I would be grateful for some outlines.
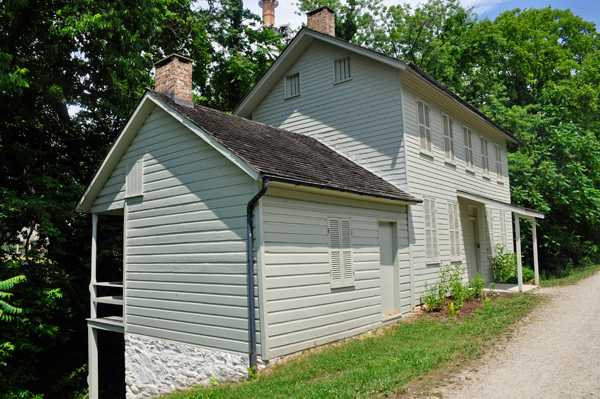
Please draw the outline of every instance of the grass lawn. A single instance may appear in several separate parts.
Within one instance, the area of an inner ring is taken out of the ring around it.
[[[250,380],[206,388],[200,388],[175,393],[163,398],[176,399],[225,398],[345,398],[386,397],[403,393],[409,382],[429,378],[437,379],[438,374],[450,367],[456,368],[464,362],[478,357],[504,332],[510,329],[513,324],[531,312],[534,307],[545,299],[539,295],[525,293],[500,297],[486,303],[483,308],[465,320],[444,322],[438,319],[421,319],[409,322],[402,322],[360,338],[315,348],[275,366]]]
[[[567,285],[571,285],[575,284],[581,280],[590,276],[600,271],[600,265],[591,265],[583,267],[574,269],[571,274],[565,277],[561,278],[551,278],[544,280],[540,280],[540,287],[551,287]]]

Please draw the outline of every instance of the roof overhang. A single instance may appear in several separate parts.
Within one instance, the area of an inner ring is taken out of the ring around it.
[[[544,219],[545,215],[544,213],[534,210],[518,206],[500,201],[477,194],[459,190],[457,190],[457,197],[485,204],[487,206],[494,207],[492,208],[516,213],[519,217],[532,220],[539,219]]]
[[[91,208],[94,201],[104,186],[104,185],[123,156],[131,143],[153,109],[158,106],[169,114],[232,162],[254,179],[258,179],[259,173],[200,128],[162,101],[147,91],[143,96],[130,116],[121,132],[104,158],[100,166],[96,171],[87,187],[76,206],[75,211],[85,213],[91,212]]]
[[[316,39],[337,46],[382,63],[394,68],[407,71],[433,87],[447,98],[463,107],[474,116],[516,144],[520,144],[520,140],[492,120],[480,111],[454,93],[448,88],[433,78],[424,71],[412,63],[392,57],[317,31],[303,27],[292,41],[232,113],[235,115],[250,119],[254,110],[306,49]]]

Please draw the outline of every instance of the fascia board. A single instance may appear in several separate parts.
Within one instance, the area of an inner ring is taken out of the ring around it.
[[[131,142],[155,106],[154,102],[149,100],[150,96],[148,92],[146,92],[131,115],[123,129],[113,144],[94,175],[75,208],[76,212],[87,213],[91,212],[91,207],[94,201],[129,146]]]
[[[237,156],[207,133],[162,101],[154,96],[150,95],[152,101],[193,132],[199,137],[246,173],[255,180],[257,180],[259,176],[259,172],[247,164],[247,163]]]
[[[536,219],[544,219],[545,215],[544,213],[531,209],[521,207],[501,201],[479,195],[480,194],[470,193],[465,191],[457,190],[457,196],[463,198],[488,205],[495,209],[499,209],[516,213],[521,217],[532,220]]]

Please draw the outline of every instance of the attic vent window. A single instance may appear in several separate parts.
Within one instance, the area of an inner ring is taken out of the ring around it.
[[[126,167],[126,197],[134,197],[143,195],[143,158],[133,163],[129,163]]]
[[[294,74],[290,75],[285,78],[285,98],[290,98],[295,97],[300,95],[300,76],[299,72]]]
[[[350,64],[350,56],[342,59],[336,60],[334,62],[334,77],[335,83],[339,83],[347,81],[352,79]]]

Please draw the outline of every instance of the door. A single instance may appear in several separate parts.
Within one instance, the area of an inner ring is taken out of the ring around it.
[[[389,316],[398,311],[396,304],[398,296],[398,292],[399,286],[397,269],[396,265],[397,251],[398,253],[397,244],[396,223],[384,222],[379,222],[379,243],[380,267],[381,310],[382,317]]]

